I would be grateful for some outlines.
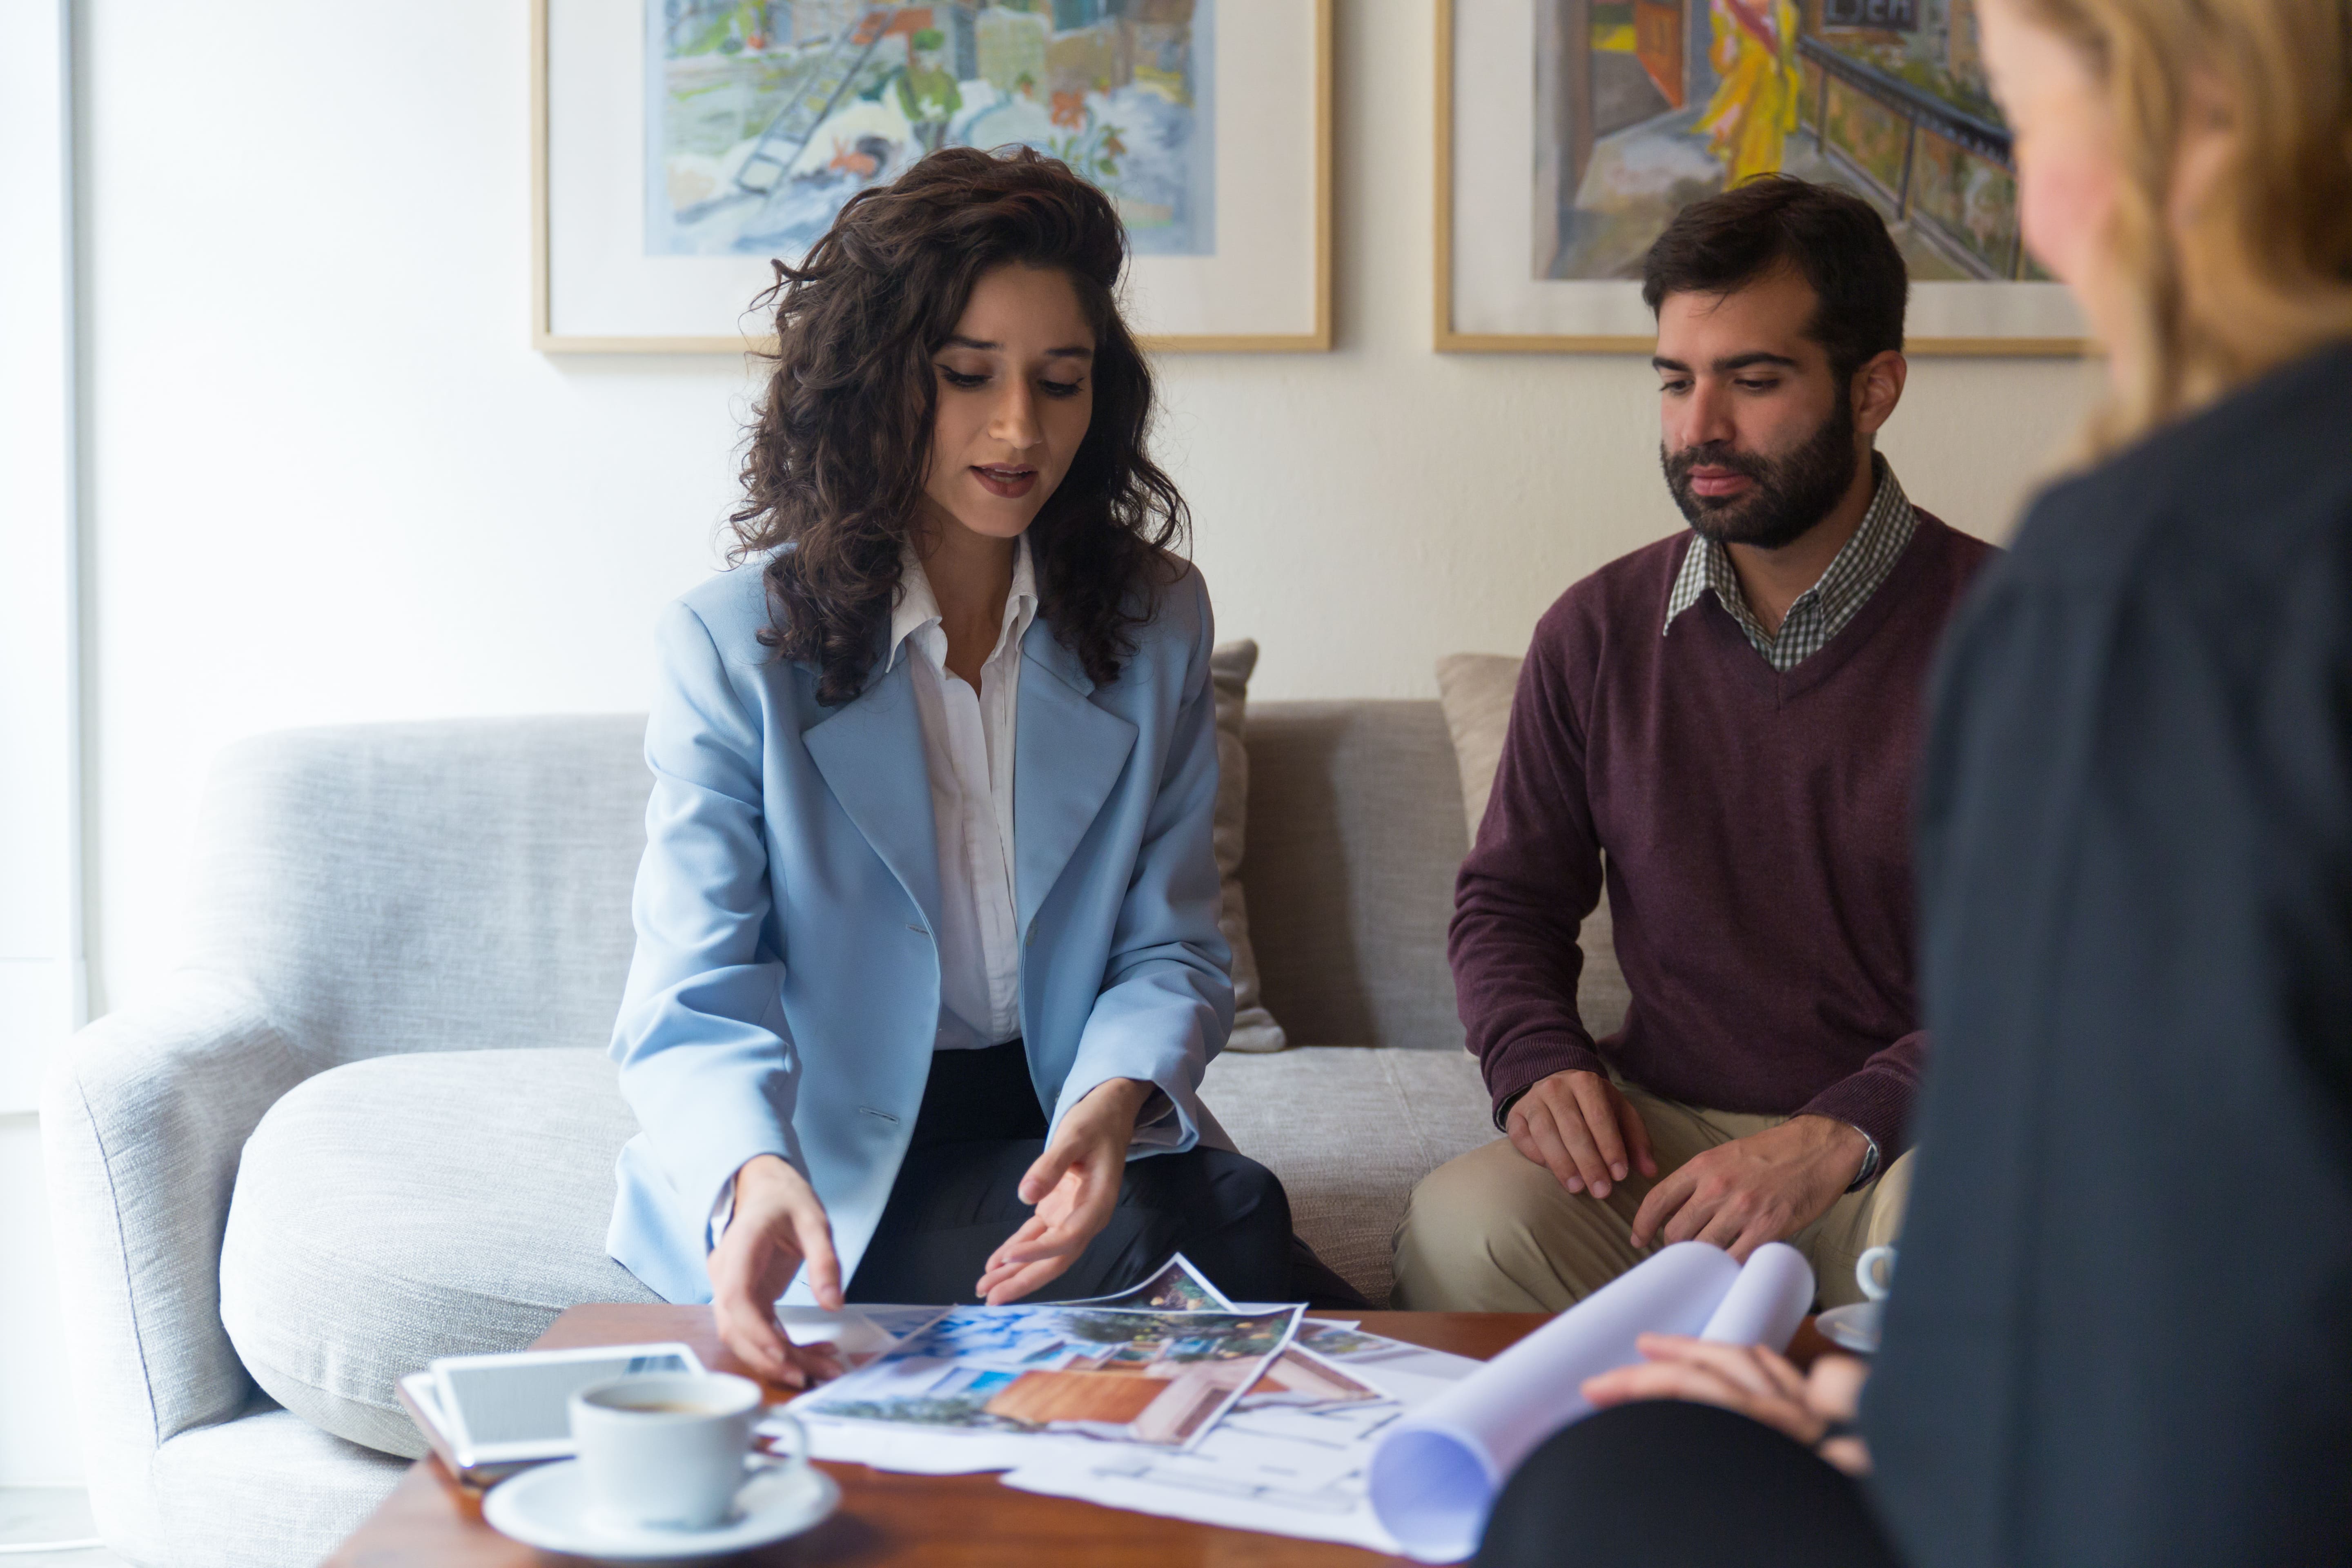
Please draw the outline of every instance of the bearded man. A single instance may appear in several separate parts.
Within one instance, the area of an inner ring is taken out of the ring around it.
[[[1906,266],[1874,208],[1835,188],[1770,177],[1685,207],[1645,258],[1643,295],[1656,317],[1664,478],[1691,530],[1618,560],[1570,589],[1541,619],[1522,668],[1489,808],[1459,876],[1449,947],[1462,1016],[1506,1137],[1439,1168],[1417,1188],[1396,1242],[1397,1305],[1413,1310],[1560,1310],[1671,1241],[1702,1238],[1744,1258],[1765,1241],[1791,1240],[1811,1258],[1825,1306],[1857,1299],[1855,1258],[1895,1236],[1909,1172],[1904,1135],[1926,1054],[1914,991],[1911,794],[1924,680],[1945,624],[1991,549],[1913,506],[1874,443],[1905,388]],[[1604,889],[1632,1003],[1621,1032],[1596,1041],[1578,1014],[1579,928]]]

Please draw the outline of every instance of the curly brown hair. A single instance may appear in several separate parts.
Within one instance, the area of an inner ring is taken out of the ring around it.
[[[783,657],[816,664],[820,703],[845,704],[863,689],[899,584],[902,549],[919,523],[937,398],[932,357],[952,333],[981,276],[1007,262],[1062,270],[1070,279],[1096,335],[1092,420],[1064,479],[1028,529],[1041,616],[1098,685],[1114,681],[1163,589],[1178,576],[1190,515],[1174,484],[1147,456],[1154,390],[1143,355],[1120,318],[1114,292],[1126,258],[1123,229],[1108,198],[1061,163],[1022,146],[999,154],[954,146],[928,154],[891,184],[855,195],[797,268],[775,262],[777,280],[754,307],[774,306],[777,347],[741,471],[746,503],[731,516],[736,563],[762,553],[771,619],[760,640]]]

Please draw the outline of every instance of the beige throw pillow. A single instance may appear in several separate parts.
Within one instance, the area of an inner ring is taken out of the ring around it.
[[[1441,705],[1456,754],[1469,839],[1475,843],[1486,809],[1507,726],[1511,702],[1522,663],[1520,657],[1459,653],[1441,658],[1436,667]],[[1579,940],[1585,960],[1579,986],[1578,1007],[1587,1028],[1597,1038],[1618,1032],[1630,1002],[1630,994],[1616,958],[1608,901],[1605,896],[1581,924]]]
[[[1220,928],[1231,948],[1236,1016],[1226,1049],[1245,1052],[1276,1052],[1287,1047],[1286,1034],[1263,1005],[1258,968],[1248,931],[1244,892],[1238,875],[1245,848],[1248,761],[1243,736],[1247,684],[1260,653],[1254,640],[1218,643],[1211,651],[1220,773],[1213,824],[1214,850],[1223,886]]]

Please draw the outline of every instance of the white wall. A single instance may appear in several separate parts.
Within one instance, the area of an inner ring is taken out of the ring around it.
[[[280,725],[460,714],[636,709],[647,696],[647,627],[657,606],[710,568],[747,391],[740,364],[719,359],[551,359],[528,351],[527,22],[521,0],[422,0],[405,6],[320,6],[312,0],[215,0],[203,7],[87,0],[92,402],[99,984],[120,1005],[172,964],[196,780],[226,739]],[[1430,0],[1339,0],[1338,350],[1330,355],[1171,359],[1165,452],[1197,510],[1198,547],[1226,633],[1261,640],[1260,695],[1433,695],[1432,660],[1454,649],[1517,650],[1539,610],[1576,576],[1678,524],[1656,472],[1652,377],[1638,358],[1436,357],[1429,347],[1432,107]],[[1885,445],[1915,498],[1966,530],[2002,535],[2042,455],[2077,416],[2083,373],[2066,363],[1921,361]]]
[[[342,720],[638,707],[647,693],[646,629],[656,607],[710,567],[747,390],[740,361],[548,358],[527,349],[527,31],[520,0],[352,7],[227,0],[194,8],[90,0],[90,240],[101,984],[119,1003],[170,965],[196,777],[224,739],[275,726]],[[1167,363],[1167,452],[1198,513],[1198,549],[1226,631],[1260,639],[1264,695],[1431,694],[1433,658],[1459,648],[1515,649],[1548,600],[1584,571],[1679,525],[1656,472],[1651,374],[1636,357],[1436,356],[1430,352],[1431,14],[1427,0],[1340,0],[1336,353],[1314,356],[1193,356]],[[2002,532],[2042,448],[2074,416],[2081,370],[2068,363],[1922,361],[1885,444],[1917,499],[1966,529]]]

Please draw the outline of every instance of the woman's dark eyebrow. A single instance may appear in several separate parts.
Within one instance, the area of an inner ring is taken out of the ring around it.
[[[979,340],[959,335],[950,335],[944,346],[958,346],[982,352],[997,352],[1004,346],[998,342]],[[1095,355],[1090,348],[1077,345],[1070,345],[1046,350],[1043,358],[1073,358],[1090,362]]]

